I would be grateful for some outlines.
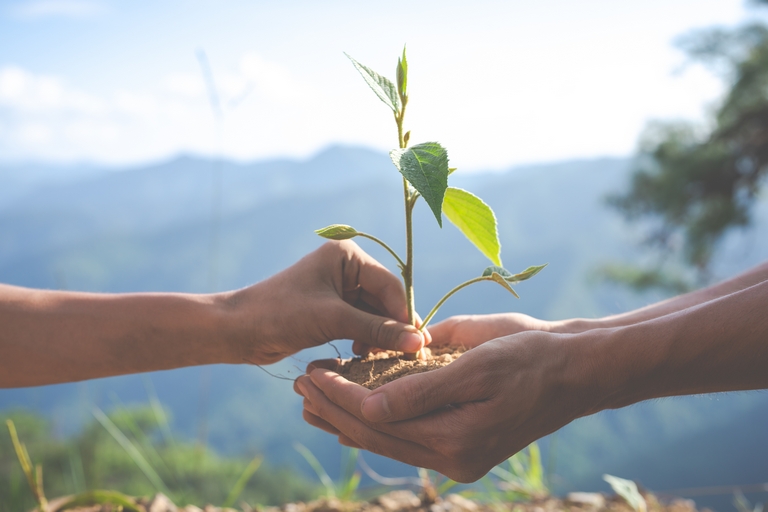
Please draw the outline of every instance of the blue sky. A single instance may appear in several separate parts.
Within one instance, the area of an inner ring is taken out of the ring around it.
[[[304,157],[332,143],[360,144],[384,150],[392,147],[396,139],[391,114],[371,93],[342,54],[343,50],[383,74],[392,75],[401,44],[408,43],[411,96],[408,123],[415,141],[438,140],[448,148],[452,163],[465,170],[499,168],[518,163],[632,153],[642,126],[651,118],[704,118],[722,91],[722,83],[697,65],[678,71],[686,58],[672,45],[675,37],[699,26],[732,25],[755,15],[741,0],[665,0],[415,1],[364,2],[342,1],[220,1],[3,0],[0,4],[0,161],[90,162],[123,165],[163,159],[184,152],[247,160],[277,156]],[[220,117],[213,115],[196,51],[205,50],[224,109]]]

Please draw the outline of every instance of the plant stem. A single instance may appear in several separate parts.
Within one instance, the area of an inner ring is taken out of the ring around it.
[[[403,269],[403,275],[408,314],[408,320],[410,324],[415,325],[415,317],[416,319],[413,283],[413,244],[412,213],[413,209],[410,199],[410,193],[408,181],[404,177],[403,179],[405,202],[406,240],[406,263]]]
[[[423,330],[427,325],[439,309],[447,300],[450,297],[458,291],[474,283],[482,281],[489,281],[493,279],[489,276],[481,276],[469,280],[456,286],[445,295],[438,302],[424,319],[419,329],[423,331]]]
[[[379,244],[387,250],[397,261],[400,268],[403,269],[405,266],[405,264],[395,251],[389,247],[386,243],[376,237],[372,235],[366,234],[368,233],[357,232],[357,236],[361,236],[362,237],[367,238]]]
[[[416,316],[413,283],[413,243],[412,214],[414,203],[412,199],[413,194],[407,180],[403,178],[404,201],[405,209],[406,235],[406,259],[405,263],[402,267],[402,273],[406,297],[408,320],[411,325],[415,325]],[[406,147],[403,131],[403,123],[406,105],[404,101],[402,107],[399,112],[395,114],[395,119],[398,131],[398,142],[401,149]]]

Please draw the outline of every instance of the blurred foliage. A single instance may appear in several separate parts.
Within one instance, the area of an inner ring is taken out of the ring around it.
[[[22,411],[2,415],[2,420],[12,419],[34,463],[42,465],[45,470],[44,492],[51,498],[99,489],[117,490],[131,496],[149,496],[158,492],[123,447],[95,420],[86,425],[79,434],[69,439],[57,439],[49,422],[36,415]],[[177,439],[167,440],[163,435],[155,411],[148,407],[132,408],[122,407],[110,413],[109,418],[142,454],[168,487],[172,499],[178,505],[210,503],[221,506],[236,487],[254,457],[225,458],[204,447]],[[253,504],[277,504],[313,498],[318,494],[318,488],[302,476],[287,469],[275,469],[263,464],[246,482],[238,499]],[[14,451],[10,436],[5,431],[0,436],[0,510],[29,510],[37,506]]]
[[[617,209],[630,221],[647,221],[648,235],[643,244],[658,251],[660,267],[671,261],[693,269],[693,276],[678,275],[670,281],[669,273],[661,270],[605,273],[608,277],[639,289],[656,287],[674,291],[706,283],[710,278],[710,263],[720,241],[730,229],[748,227],[752,219],[752,210],[768,170],[768,27],[758,22],[731,29],[716,28],[695,31],[679,39],[679,46],[687,52],[692,62],[705,64],[727,82],[729,90],[716,109],[709,128],[686,122],[656,122],[649,125],[641,137],[637,162],[628,191],[609,197],[609,204]]]
[[[357,462],[359,453],[358,449],[343,447],[342,452],[341,472],[338,481],[334,482],[320,462],[310,450],[299,442],[293,444],[295,449],[311,467],[316,474],[325,489],[324,497],[331,498],[338,498],[344,501],[356,500],[357,492],[361,479],[361,473],[357,469]]]

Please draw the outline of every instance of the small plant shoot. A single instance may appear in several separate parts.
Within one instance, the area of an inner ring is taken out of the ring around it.
[[[408,89],[408,66],[405,49],[397,62],[395,83],[345,54],[378,98],[392,111],[397,130],[399,148],[390,151],[390,156],[395,167],[402,175],[405,212],[406,252],[404,260],[387,244],[374,236],[359,231],[348,225],[336,224],[317,230],[317,234],[327,239],[340,240],[362,237],[370,239],[384,247],[395,259],[401,271],[405,287],[409,322],[416,326],[413,278],[413,210],[419,198],[423,198],[441,228],[443,224],[443,215],[493,263],[476,277],[456,286],[445,295],[424,318],[419,328],[423,330],[448,298],[461,289],[474,283],[484,281],[496,282],[519,298],[512,285],[531,278],[547,265],[532,266],[516,274],[503,269],[496,217],[492,209],[478,197],[463,189],[448,186],[448,178],[457,169],[449,167],[449,159],[446,149],[437,142],[426,142],[410,145],[410,131],[404,131],[404,118],[409,100]]]

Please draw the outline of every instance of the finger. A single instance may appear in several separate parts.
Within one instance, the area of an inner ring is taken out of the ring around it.
[[[309,376],[311,381],[324,395],[327,399],[365,423],[369,424],[362,412],[362,405],[366,399],[373,392],[333,372],[320,369],[315,371]],[[460,412],[456,409],[449,411],[446,407],[433,413],[409,420],[385,423],[374,423],[367,425],[378,431],[401,439],[415,442],[430,447],[437,431],[445,426],[441,423],[444,414],[451,414],[455,415]]]
[[[360,385],[347,380],[340,375],[336,373],[322,369],[318,369],[309,374],[310,381],[331,401],[359,419],[365,421],[361,408],[363,402],[372,392],[366,388]]]
[[[377,301],[371,295],[366,292],[355,292],[355,296],[351,296],[351,294],[345,292],[343,299],[345,302],[363,311],[380,316],[389,316],[385,309],[380,303],[376,304]],[[369,301],[364,300],[363,295],[369,296]]]
[[[306,410],[304,410],[302,414],[303,418],[307,423],[328,433],[334,435],[341,435],[340,431],[321,418],[311,413]]]
[[[345,436],[358,446],[374,453],[386,456],[415,466],[435,469],[440,462],[441,456],[419,444],[394,437],[373,429],[351,414],[329,400],[320,389],[310,382],[307,386],[307,396],[322,419],[336,428]]]
[[[325,359],[315,360],[309,363],[306,368],[305,372],[308,374],[314,370],[320,368],[336,372],[338,371],[341,365],[341,362],[339,358],[331,358]],[[296,389],[295,385],[293,389]]]
[[[440,345],[448,345],[452,343],[456,325],[458,322],[458,317],[451,317],[436,324],[430,325],[429,330],[432,336],[433,342]]]
[[[367,312],[372,312],[378,314],[385,315],[389,312],[386,307],[378,297],[363,289],[362,288],[355,306],[361,309],[369,308]],[[407,321],[407,314],[405,318]]]
[[[375,297],[390,317],[402,322],[407,322],[408,316],[406,302],[405,291],[400,279],[367,254],[360,250],[357,254],[359,258],[359,272],[357,278],[363,292]]]
[[[425,346],[430,344],[432,341],[432,335],[428,329],[424,328],[425,329],[421,329],[422,335],[424,336]],[[415,323],[416,327],[421,327],[423,322],[419,314],[416,312]]]
[[[306,374],[305,376],[301,376],[294,380],[293,385],[293,389],[295,393],[301,396],[305,396],[302,389],[299,384],[299,380],[303,378],[306,378]]]
[[[362,342],[355,340],[352,346],[352,352],[357,355],[364,357],[370,353],[378,353],[381,349],[374,347]],[[424,346],[428,345],[432,342],[432,338],[431,334],[426,328],[420,331],[424,341]],[[416,313],[415,322],[415,326],[419,327],[422,323],[420,316]]]
[[[368,345],[358,341],[353,341],[352,348],[352,352],[356,355],[363,357],[367,356],[371,352],[371,347]]]
[[[369,345],[359,342],[353,342],[352,350],[354,354],[361,357],[365,357],[370,354],[376,354],[382,352],[382,350],[376,347],[372,347]]]
[[[338,319],[336,323],[339,330],[337,337],[351,339],[368,345],[391,350],[414,353],[421,349],[424,343],[424,336],[416,327],[383,317],[364,312],[343,302],[339,302]]]

